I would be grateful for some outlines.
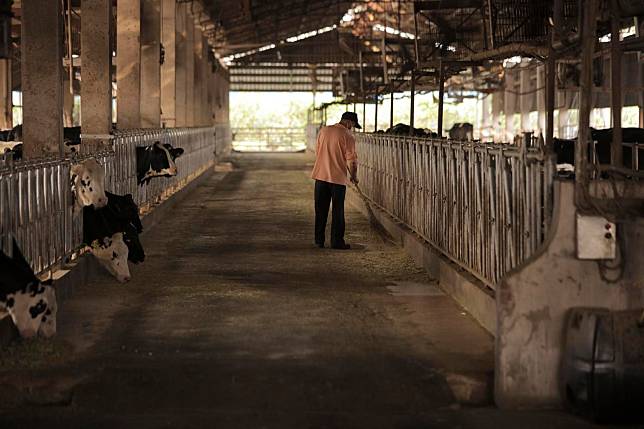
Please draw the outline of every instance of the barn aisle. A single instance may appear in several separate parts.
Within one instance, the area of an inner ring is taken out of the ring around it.
[[[142,238],[148,255],[145,263],[134,267],[130,284],[119,285],[106,275],[99,276],[60,308],[59,334],[53,345],[19,349],[11,362],[5,359],[0,378],[0,427],[29,427],[39,423],[49,428],[160,428],[392,428],[515,427],[519,421],[524,428],[588,427],[584,422],[557,412],[503,413],[489,406],[473,407],[459,403],[449,385],[464,375],[484,380],[493,367],[493,340],[438,289],[436,284],[395,246],[370,227],[357,211],[347,208],[348,240],[356,249],[341,251],[315,248],[312,236],[312,182],[307,176],[311,160],[308,155],[244,155],[233,158],[236,169],[222,178],[214,175]],[[27,397],[14,387],[18,381],[40,394]]]

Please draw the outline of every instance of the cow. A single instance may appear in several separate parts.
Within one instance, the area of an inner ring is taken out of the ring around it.
[[[596,164],[611,164],[612,128],[606,129],[597,129],[591,128],[591,138],[594,142]],[[557,164],[566,164],[574,166],[575,160],[575,148],[577,139],[562,139],[554,138],[552,150],[556,154]],[[644,143],[644,129],[638,128],[622,128],[622,141],[625,143]],[[622,147],[622,153],[624,166],[631,168],[632,156],[632,150],[628,147]],[[591,156],[592,145],[589,148],[589,160],[593,159]]]
[[[2,142],[0,145],[0,155],[4,155],[5,159],[9,159],[10,156],[13,161],[18,161],[22,159],[23,155],[23,144],[20,142]]]
[[[131,194],[122,196],[106,192],[108,202],[105,207],[97,209],[90,207],[83,207],[83,242],[92,247],[92,252],[99,260],[119,281],[124,282],[130,278],[127,262],[139,263],[144,261],[145,255],[144,250],[138,238],[143,229],[138,212],[138,207],[134,202]]]
[[[18,142],[22,141],[22,125],[18,125],[9,130],[0,131],[0,141],[6,141],[4,142],[14,141]]]
[[[450,139],[464,141],[473,141],[473,125],[470,123],[454,123],[451,129],[448,131]]]
[[[107,198],[104,187],[105,173],[102,165],[95,158],[90,158],[79,164],[73,165],[70,170],[70,182],[75,212],[79,212],[82,207],[94,206],[94,208],[99,208],[104,207],[107,203]]]
[[[51,280],[42,282],[38,279],[20,251],[19,247],[14,239],[12,252],[14,256],[10,257],[0,251],[0,307],[0,319],[9,315],[22,338],[31,338],[38,335],[48,338],[56,334],[57,303],[55,291]]]
[[[411,127],[406,124],[398,123],[384,132],[387,134],[404,135],[409,136]],[[421,137],[434,138],[438,137],[436,133],[428,129],[417,128],[413,128],[412,136],[417,137]]]
[[[182,155],[184,151],[182,148],[174,148],[169,144],[162,144],[157,140],[153,145],[142,147],[136,147],[137,175],[138,183],[141,185],[148,183],[153,177],[170,177],[177,175],[177,168],[175,162],[176,158]]]
[[[101,239],[97,239],[90,243],[91,252],[97,259],[101,265],[121,283],[127,282],[131,279],[128,263],[128,248],[124,241],[122,232],[117,232],[108,237],[104,237]]]

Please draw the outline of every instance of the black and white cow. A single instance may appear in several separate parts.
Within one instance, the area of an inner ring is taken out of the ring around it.
[[[473,125],[470,123],[454,123],[451,129],[448,131],[450,139],[464,141],[473,141]]]
[[[95,158],[90,158],[79,164],[73,165],[70,170],[70,181],[74,203],[74,209],[77,213],[83,207],[94,206],[94,208],[99,208],[104,207],[107,203],[107,197],[105,193],[105,172],[102,165]]]
[[[611,164],[611,150],[613,129],[595,129],[591,128],[591,138],[596,144],[594,145],[596,158],[598,164]],[[553,138],[553,151],[556,155],[558,165],[563,165],[574,166],[575,160],[575,148],[577,139],[563,139]],[[625,143],[644,143],[644,129],[640,128],[622,128],[622,141]],[[632,159],[632,150],[627,147],[623,147],[623,162],[626,167],[630,167]],[[589,157],[592,150],[589,146]]]
[[[170,177],[177,175],[177,168],[175,162],[176,158],[182,155],[184,151],[182,148],[174,148],[169,144],[162,144],[158,141],[152,145],[144,147],[136,147],[137,173],[138,183],[142,185],[154,177]]]
[[[121,282],[127,282],[130,278],[128,260],[134,263],[144,262],[145,256],[144,250],[138,238],[143,229],[138,212],[138,207],[134,202],[131,194],[120,196],[107,192],[108,203],[105,207],[96,209],[89,207],[83,207],[83,241],[91,247],[91,251],[103,266]]]
[[[30,338],[39,335],[46,337],[52,337],[56,332],[57,303],[56,296],[51,280],[42,282],[34,275],[33,271],[23,256],[17,244],[14,239],[13,246],[13,256],[9,257],[0,251],[0,319],[9,315],[23,338]]]

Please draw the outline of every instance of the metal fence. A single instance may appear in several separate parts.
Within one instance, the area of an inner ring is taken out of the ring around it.
[[[143,213],[182,187],[215,163],[215,128],[201,128],[148,129],[116,131],[112,140],[112,150],[90,154],[83,154],[62,159],[40,160],[10,163],[0,168],[0,247],[6,254],[11,254],[12,237],[16,237],[23,253],[36,273],[42,273],[55,268],[65,261],[80,248],[82,241],[82,215],[73,213],[69,173],[71,166],[89,157],[95,157],[105,168],[105,190],[118,194],[132,194]],[[178,172],[177,176],[166,178],[155,178],[146,185],[138,186],[136,171],[136,146],[148,146],[156,141],[184,148],[184,153],[176,161]]]
[[[523,146],[497,145],[358,133],[356,137],[359,162],[360,189],[368,199],[408,226],[454,262],[471,273],[493,289],[503,275],[533,254],[544,239],[549,226],[552,212],[554,161],[540,150]]]
[[[306,139],[305,130],[302,126],[301,128],[235,128],[232,130],[233,140],[233,148],[238,151],[251,151],[255,152],[259,151],[280,152],[294,152],[301,151],[306,149]]]

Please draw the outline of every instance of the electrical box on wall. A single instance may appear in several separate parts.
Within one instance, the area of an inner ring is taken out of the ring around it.
[[[579,259],[594,260],[609,260],[616,258],[616,225],[605,218],[600,216],[588,216],[577,214],[577,256]]]

